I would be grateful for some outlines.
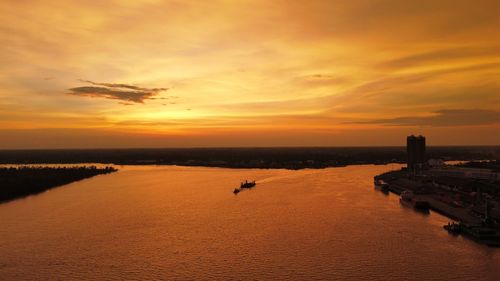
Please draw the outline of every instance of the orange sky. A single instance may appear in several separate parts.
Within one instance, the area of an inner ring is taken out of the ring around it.
[[[500,144],[500,28],[500,1],[360,1],[159,1],[155,0],[103,1],[54,1],[2,0],[0,7],[0,148],[150,147],[211,146],[331,146],[404,145],[405,136],[412,133],[426,134],[431,145]]]

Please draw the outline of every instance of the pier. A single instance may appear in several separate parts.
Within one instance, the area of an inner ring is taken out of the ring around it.
[[[470,162],[458,166],[454,165],[447,165],[442,161],[425,161],[425,136],[409,136],[407,140],[408,166],[396,171],[391,171],[374,177],[374,184],[376,188],[402,196],[402,202],[417,209],[422,209],[422,206],[459,222],[461,233],[483,243],[496,246],[500,245],[500,161],[492,161]],[[406,198],[409,193],[412,198]],[[450,230],[449,224],[445,229]]]

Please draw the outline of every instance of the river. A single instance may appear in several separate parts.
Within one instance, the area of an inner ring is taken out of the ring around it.
[[[373,176],[399,165],[364,165],[314,170],[272,170],[161,166],[122,166],[118,172],[76,182],[38,195],[0,204],[0,280],[259,280],[497,280],[500,275],[500,249],[483,246],[461,236],[450,236],[442,227],[449,219],[435,213],[422,214],[400,205],[397,196],[383,194],[373,188]],[[234,195],[232,191],[244,179],[257,180],[257,187]]]

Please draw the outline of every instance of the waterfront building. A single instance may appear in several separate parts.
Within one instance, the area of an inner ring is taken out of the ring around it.
[[[407,167],[409,171],[416,172],[421,170],[424,168],[426,160],[425,156],[426,146],[426,141],[425,137],[421,135],[417,136],[412,135],[407,137]]]

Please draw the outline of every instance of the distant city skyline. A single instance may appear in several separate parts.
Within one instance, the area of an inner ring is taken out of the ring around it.
[[[47,148],[302,146],[403,146],[406,135],[426,135],[429,145],[500,145],[500,36],[499,1],[363,1],[95,1],[8,1],[1,1],[0,30],[0,149]]]

